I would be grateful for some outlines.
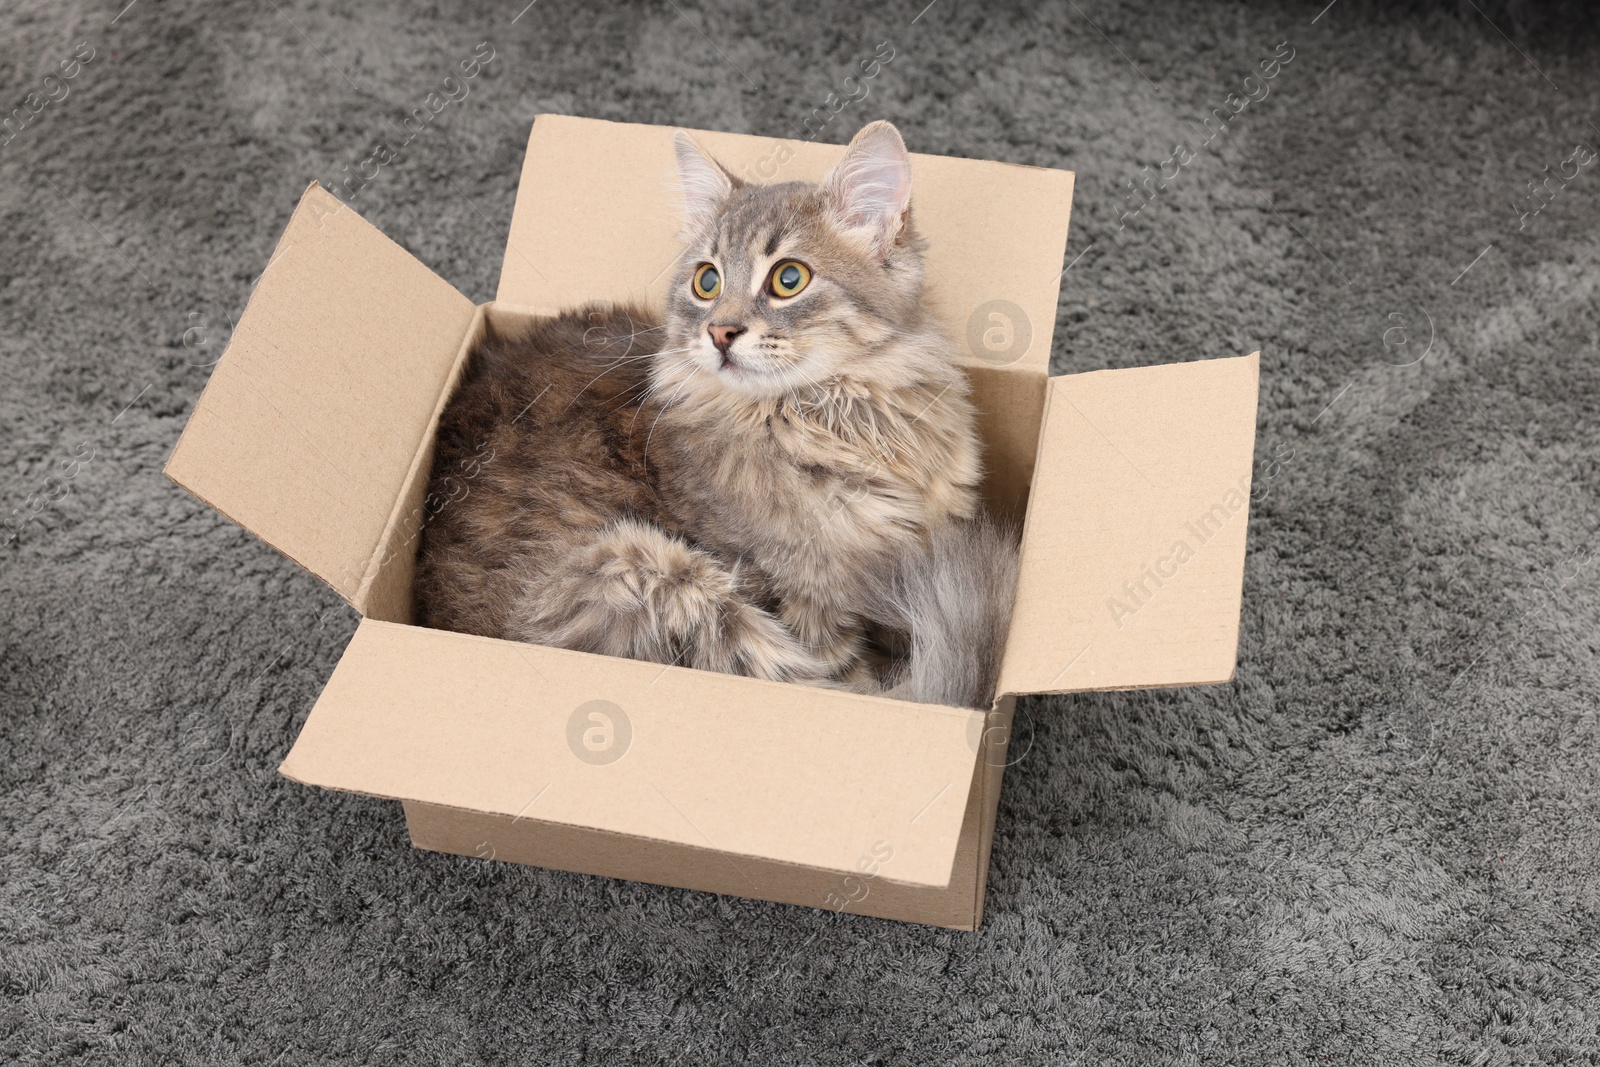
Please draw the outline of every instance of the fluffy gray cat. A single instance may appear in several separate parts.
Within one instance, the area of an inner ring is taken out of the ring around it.
[[[441,419],[430,500],[442,501],[424,527],[416,589],[421,622],[431,626],[711,670],[876,692],[912,700],[983,707],[992,700],[1015,585],[1016,544],[979,514],[980,449],[965,374],[924,303],[923,242],[911,222],[911,161],[894,126],[878,121],[862,129],[824,182],[763,185],[740,182],[680,132],[676,145],[684,203],[684,255],[661,322],[638,308],[599,306],[530,321],[518,337],[486,336]]]

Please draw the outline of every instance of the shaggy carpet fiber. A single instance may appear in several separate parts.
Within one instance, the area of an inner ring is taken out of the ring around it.
[[[1279,3],[820,4],[372,2],[28,2],[0,9],[0,304],[0,611],[0,1060],[10,1063],[1511,1064],[1600,1062],[1600,741],[1596,530],[1600,525],[1600,164],[1600,73],[1581,35],[1487,0],[1402,11],[1356,0]],[[475,300],[491,298],[529,124],[542,111],[786,136],[884,41],[896,55],[821,136],[839,142],[871,116],[896,121],[914,150],[1070,168],[1079,176],[1053,359],[1056,373],[1263,351],[1262,396],[1238,678],[1224,687],[1034,699],[1023,705],[1000,810],[984,928],[968,934],[412,851],[396,804],[303,789],[275,773],[357,620],[331,591],[164,480],[160,471],[306,181],[337,179],[485,40],[496,52],[485,73],[359,195],[358,210]],[[1249,99],[1209,141],[1203,123],[1233,95]],[[1244,80],[1278,54],[1270,82]]]

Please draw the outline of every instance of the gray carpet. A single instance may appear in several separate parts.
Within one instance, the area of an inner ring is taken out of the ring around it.
[[[1600,524],[1600,164],[1527,196],[1583,143],[1600,148],[1600,72],[1578,37],[1487,1],[1402,13],[1354,0],[1272,4],[1067,2],[1025,11],[969,2],[797,5],[495,3],[159,2],[27,2],[0,10],[0,113],[66,87],[0,149],[0,560],[0,1061],[21,1063],[1496,1064],[1600,1062],[1600,740],[1596,531]],[[489,70],[357,198],[358,209],[476,300],[491,297],[529,121],[541,110],[783,136],[883,40],[897,56],[822,136],[838,142],[869,116],[895,120],[915,150],[1075,168],[1079,181],[1054,360],[1058,372],[1263,350],[1262,405],[1238,681],[1222,688],[1040,699],[1026,704],[1001,807],[985,927],[963,934],[411,851],[396,805],[299,788],[274,773],[356,622],[330,591],[163,480],[159,471],[300,191],[356,162],[484,39],[497,49]],[[1296,57],[1134,216],[1126,183],[1167,158],[1286,39]],[[83,40],[95,54],[68,82],[44,80]]]

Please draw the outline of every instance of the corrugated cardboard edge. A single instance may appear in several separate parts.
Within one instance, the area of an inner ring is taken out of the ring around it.
[[[449,812],[464,817],[498,821],[508,820],[512,823],[542,830],[567,831],[580,835],[639,845],[761,864],[780,871],[811,872],[834,877],[849,876],[852,872],[708,846],[692,844],[601,828],[552,821],[530,816],[517,816],[485,812],[454,805],[412,800],[402,797],[374,796],[377,800],[398,801],[408,810],[413,806]],[[875,875],[875,881],[911,890],[941,891],[949,889],[953,878],[941,884],[926,884],[897,879],[884,875]],[[323,789],[313,783],[304,783],[285,773],[284,777],[303,785]]]

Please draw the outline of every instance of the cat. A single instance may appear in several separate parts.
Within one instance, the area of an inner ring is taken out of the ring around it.
[[[440,418],[430,500],[438,502],[424,524],[415,593],[423,625],[685,666],[965,706],[988,706],[996,679],[1016,575],[1016,538],[982,517],[977,490],[983,472],[967,378],[924,301],[924,242],[911,222],[911,162],[897,129],[882,121],[864,126],[822,183],[754,184],[735,178],[680,131],[674,141],[684,206],[681,256],[662,319],[639,307],[595,305],[532,321],[515,337],[489,331],[472,353],[458,389]]]

